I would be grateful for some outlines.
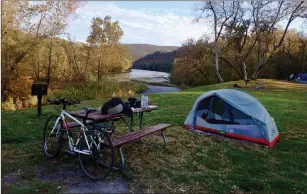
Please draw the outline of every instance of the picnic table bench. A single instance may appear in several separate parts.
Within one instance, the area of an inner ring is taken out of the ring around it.
[[[99,110],[89,113],[87,111],[83,110],[76,111],[70,112],[71,115],[83,119],[84,123],[87,123],[94,126],[103,127],[101,128],[108,127],[113,127],[114,122],[122,119],[129,128],[131,132],[122,136],[111,138],[113,148],[119,149],[118,150],[121,162],[120,167],[113,166],[113,170],[122,170],[124,167],[124,156],[121,147],[126,144],[150,135],[160,131],[163,139],[163,146],[160,147],[165,147],[166,141],[164,132],[167,128],[171,126],[171,124],[160,123],[146,129],[142,129],[143,115],[146,112],[150,112],[157,109],[157,106],[149,106],[147,109],[143,108],[132,108],[133,115],[129,118],[132,120],[129,125],[125,119],[126,115],[122,113],[118,114],[103,115]],[[140,121],[139,126],[139,130],[135,131],[133,127],[133,116],[138,113]],[[75,123],[69,123],[67,127],[77,127]],[[110,126],[103,124],[110,121],[112,122]],[[156,146],[158,146],[154,144],[150,144],[145,142],[141,140],[143,143]],[[112,132],[108,134],[112,136]]]

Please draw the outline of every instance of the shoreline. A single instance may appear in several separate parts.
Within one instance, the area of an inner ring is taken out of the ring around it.
[[[179,88],[179,87],[173,84],[168,83],[170,82],[166,82],[150,81],[144,80],[132,78],[131,80],[130,78],[130,81],[140,83],[142,83],[155,86],[161,86],[170,87],[174,87]]]

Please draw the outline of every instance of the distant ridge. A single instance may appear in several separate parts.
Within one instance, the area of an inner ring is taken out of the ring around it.
[[[140,58],[141,58],[149,54],[151,54],[158,51],[161,52],[171,52],[178,49],[180,47],[176,46],[160,46],[148,44],[121,44],[128,46],[129,50],[129,53],[133,62]]]

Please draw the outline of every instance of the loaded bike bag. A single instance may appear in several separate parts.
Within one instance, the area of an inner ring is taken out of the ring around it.
[[[112,98],[103,105],[101,109],[101,113],[105,115],[110,114],[115,114],[124,113],[128,115],[129,117],[132,113],[132,109],[127,106],[126,106],[120,98]]]

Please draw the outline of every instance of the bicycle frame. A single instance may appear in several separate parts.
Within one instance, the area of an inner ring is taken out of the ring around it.
[[[83,154],[90,155],[91,153],[90,144],[89,146],[88,140],[86,136],[85,131],[87,131],[88,130],[84,124],[72,116],[64,110],[62,110],[60,115],[57,119],[55,125],[54,124],[52,131],[51,129],[51,134],[55,132],[56,128],[57,127],[61,119],[63,122],[65,127],[68,139],[70,151],[75,152],[77,152]],[[65,119],[65,115],[76,122],[81,125],[80,133],[79,134],[75,146],[73,140],[70,135],[69,133],[69,129],[67,123]],[[81,150],[77,149],[77,147],[80,142],[80,137],[81,133],[83,133],[85,140],[87,144],[88,150]],[[61,125],[60,129],[59,127],[56,132],[56,137],[61,129],[62,130],[63,130]],[[93,142],[96,144],[94,140]]]

